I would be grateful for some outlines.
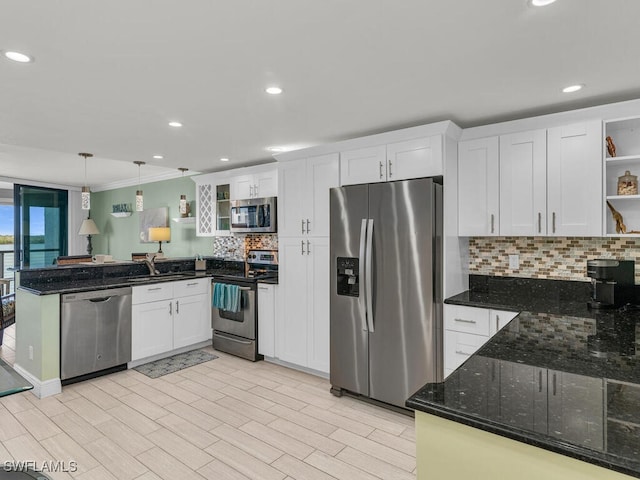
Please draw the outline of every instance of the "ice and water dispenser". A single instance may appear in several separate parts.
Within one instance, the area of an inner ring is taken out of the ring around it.
[[[359,296],[359,259],[350,257],[337,257],[337,295],[357,297]]]

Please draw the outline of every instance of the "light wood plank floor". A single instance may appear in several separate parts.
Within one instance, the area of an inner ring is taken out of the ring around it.
[[[47,462],[77,462],[77,471],[49,473],[55,479],[101,480],[205,479],[226,480],[256,479],[291,480],[339,479],[350,480],[407,480],[415,478],[415,439],[413,419],[348,397],[336,398],[330,394],[328,380],[265,362],[253,363],[215,351],[220,358],[156,379],[151,379],[133,370],[117,373],[65,387],[62,394],[40,400],[28,392],[0,398],[0,460]]]

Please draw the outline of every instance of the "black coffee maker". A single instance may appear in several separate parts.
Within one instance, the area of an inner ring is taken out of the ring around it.
[[[635,281],[635,262],[631,260],[599,259],[587,260],[587,274],[592,280],[592,297],[588,304],[590,308],[598,309],[619,307],[632,301]]]

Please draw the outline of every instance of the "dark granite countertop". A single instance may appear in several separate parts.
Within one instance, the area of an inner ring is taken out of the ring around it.
[[[640,355],[640,310],[628,307],[616,310],[592,311],[586,307],[589,283],[512,279],[475,278],[471,282],[472,290],[448,299],[446,303],[517,311],[521,313],[441,383],[427,384],[406,402],[409,407],[640,478]]]
[[[160,273],[156,275],[149,275],[148,267],[144,263],[138,262],[127,262],[112,264],[102,264],[88,265],[80,264],[64,266],[22,270],[20,274],[20,289],[36,295],[63,294],[99,290],[129,286],[137,286],[169,281],[186,280],[201,277],[223,276],[227,274],[244,274],[244,261],[232,261],[211,257],[206,259],[206,270],[195,272],[193,259],[171,259],[156,262],[155,266]]]

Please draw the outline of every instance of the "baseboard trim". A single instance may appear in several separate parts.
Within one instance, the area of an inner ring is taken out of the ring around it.
[[[60,378],[58,378],[42,381],[16,363],[13,364],[13,369],[35,387],[31,391],[35,396],[41,399],[50,396],[58,394],[62,392],[62,387]]]
[[[291,363],[272,357],[265,356],[264,361],[286,367],[291,369],[296,370],[313,375],[327,379],[329,379],[329,373],[316,370]]]

